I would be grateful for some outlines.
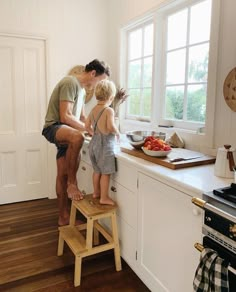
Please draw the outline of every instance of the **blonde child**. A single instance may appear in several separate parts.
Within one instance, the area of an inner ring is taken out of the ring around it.
[[[100,204],[116,205],[115,203],[109,196],[109,189],[110,175],[116,171],[114,148],[116,135],[119,140],[119,131],[114,122],[114,110],[108,106],[110,106],[116,94],[116,88],[113,82],[108,80],[103,80],[96,85],[95,94],[97,100],[97,104],[91,111],[86,121],[85,126],[86,130],[92,135],[92,138],[89,147],[89,155],[94,169],[93,180],[94,191],[93,196],[95,198],[100,198]]]

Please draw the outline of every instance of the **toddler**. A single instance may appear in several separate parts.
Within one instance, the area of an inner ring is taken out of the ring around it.
[[[114,110],[110,106],[116,94],[116,88],[113,82],[108,80],[103,80],[98,83],[95,89],[95,95],[97,100],[97,104],[91,111],[86,121],[85,128],[92,137],[89,147],[89,153],[94,171],[93,176],[93,183],[94,189],[93,198],[100,198],[100,204],[116,205],[115,203],[109,196],[109,189],[110,175],[116,171],[115,155],[114,151],[115,141],[115,135],[119,140],[119,131],[114,122]]]

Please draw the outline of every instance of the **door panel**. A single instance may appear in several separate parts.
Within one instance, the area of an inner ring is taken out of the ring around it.
[[[0,204],[15,202],[48,197],[47,178],[47,143],[41,134],[46,108],[46,104],[45,41],[40,39],[34,39],[5,36],[0,36],[0,97],[1,101],[0,116]]]

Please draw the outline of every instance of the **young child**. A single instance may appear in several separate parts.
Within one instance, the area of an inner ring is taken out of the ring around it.
[[[109,107],[115,96],[116,92],[116,88],[113,82],[108,80],[103,80],[96,85],[95,94],[97,100],[97,104],[91,111],[85,123],[85,128],[92,137],[89,147],[89,155],[94,169],[93,180],[94,191],[93,196],[95,198],[100,198],[100,204],[116,205],[115,203],[109,196],[109,189],[110,175],[116,171],[114,148],[116,135],[119,140],[119,131],[114,122],[114,110]]]

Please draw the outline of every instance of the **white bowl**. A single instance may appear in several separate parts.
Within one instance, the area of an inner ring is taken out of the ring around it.
[[[168,155],[171,151],[172,150],[164,151],[160,151],[162,150],[158,151],[156,151],[145,149],[143,146],[142,148],[143,152],[148,155],[150,156],[157,157],[164,157]]]

